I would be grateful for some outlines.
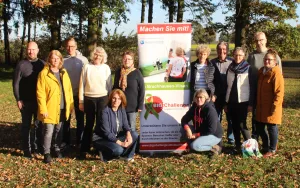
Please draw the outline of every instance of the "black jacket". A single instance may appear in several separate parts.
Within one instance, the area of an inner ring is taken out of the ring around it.
[[[196,133],[200,133],[200,137],[201,136],[213,135],[219,138],[222,138],[223,132],[223,130],[220,124],[217,113],[214,106],[212,102],[207,102],[200,108],[195,105],[192,106],[188,111],[182,118],[181,120],[181,124],[183,127],[188,124],[188,122],[192,120],[195,128]]]
[[[131,112],[137,112],[140,108],[142,111],[143,107],[145,92],[144,79],[141,73],[138,69],[133,70],[135,71],[130,72],[127,76],[127,87],[124,92],[127,100],[126,112],[130,113]],[[121,74],[121,69],[118,69],[115,73],[115,75],[113,89],[119,89],[123,90],[119,87],[119,82]]]

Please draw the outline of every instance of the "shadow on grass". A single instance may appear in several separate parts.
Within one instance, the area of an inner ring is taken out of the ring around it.
[[[0,65],[0,81],[4,82],[9,81],[13,79],[13,75],[14,71],[13,67],[5,65]]]

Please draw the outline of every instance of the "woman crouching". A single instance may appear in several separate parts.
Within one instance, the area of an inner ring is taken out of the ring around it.
[[[96,125],[93,138],[94,147],[99,151],[101,160],[105,162],[114,159],[119,158],[129,162],[133,162],[134,153],[137,143],[138,136],[137,132],[131,130],[128,122],[125,108],[127,103],[125,94],[119,89],[114,89],[109,96],[108,105],[104,109],[102,115],[102,119],[100,123]]]
[[[223,131],[219,121],[218,120],[218,116],[212,102],[210,102],[208,94],[205,89],[198,89],[194,95],[193,100],[196,104],[191,107],[185,115],[181,118],[181,123],[185,131],[186,135],[189,140],[189,146],[191,150],[198,151],[212,151],[214,155],[218,155],[221,151],[221,146],[219,145],[221,142]],[[188,122],[192,120],[194,125],[188,125]]]

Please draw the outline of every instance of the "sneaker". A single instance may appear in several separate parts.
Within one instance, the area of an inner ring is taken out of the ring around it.
[[[129,163],[134,162],[134,158],[120,157],[119,160],[128,162]]]
[[[80,160],[85,160],[86,158],[87,153],[85,152],[80,152],[79,156],[76,158]]]
[[[211,150],[212,154],[216,156],[220,154],[222,149],[221,148],[219,145],[214,145]]]
[[[30,151],[24,151],[24,157],[29,158],[27,159],[32,159],[32,156]]]
[[[274,156],[276,152],[275,153],[275,149],[274,151],[270,151],[264,154],[263,156],[264,158],[268,158]]]
[[[52,159],[50,154],[45,154],[44,157],[44,161],[43,159],[44,163],[48,164],[51,163]]]
[[[64,157],[63,156],[61,152],[59,151],[54,152],[56,153],[56,157],[60,159]]]

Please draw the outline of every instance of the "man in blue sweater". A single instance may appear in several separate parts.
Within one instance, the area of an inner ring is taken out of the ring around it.
[[[79,108],[79,100],[78,96],[79,88],[80,76],[81,74],[82,68],[85,64],[89,64],[87,58],[82,55],[81,54],[77,49],[77,44],[76,40],[72,37],[71,37],[66,40],[66,49],[68,54],[64,59],[64,67],[67,71],[69,75],[71,82],[73,91],[74,103],[76,119],[77,123],[76,138],[76,143],[77,147],[79,147],[81,139],[82,134],[84,129],[84,112],[80,111]],[[69,120],[64,123],[63,128],[63,143],[62,148],[63,150],[65,146],[69,146],[71,144],[70,137],[70,117]]]

